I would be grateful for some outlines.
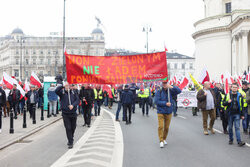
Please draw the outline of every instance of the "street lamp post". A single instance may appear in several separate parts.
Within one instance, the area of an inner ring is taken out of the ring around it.
[[[20,78],[21,82],[23,78],[22,77],[22,60],[23,52],[22,54],[23,50],[22,47],[23,49],[23,43],[25,43],[25,39],[24,41],[23,37],[20,37],[20,40],[17,41],[20,43]]]
[[[64,0],[64,4],[63,19],[63,76],[62,76],[64,80],[66,77],[66,67],[65,56],[64,52],[65,46],[65,1],[67,0]]]
[[[55,64],[54,68],[55,76],[57,75],[57,51],[54,51],[55,57]]]
[[[147,25],[143,27],[143,32],[146,32],[146,42],[147,54],[148,52],[148,33],[151,32],[152,32],[152,30],[150,26],[148,25]]]

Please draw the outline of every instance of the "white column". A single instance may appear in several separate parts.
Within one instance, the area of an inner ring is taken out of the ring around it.
[[[238,72],[236,73],[241,74],[243,72],[242,63],[243,65],[242,52],[242,36],[240,32],[239,36],[238,49]]]
[[[238,37],[234,36],[233,35],[232,47],[231,45],[232,49],[232,73],[233,75],[237,73],[237,55],[236,42],[236,38]]]
[[[249,31],[243,31],[241,32],[242,36],[242,57],[243,63],[242,65],[243,71],[248,71],[248,35]]]

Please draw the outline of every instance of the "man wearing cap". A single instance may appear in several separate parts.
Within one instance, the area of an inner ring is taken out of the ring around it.
[[[124,90],[121,95],[121,102],[123,106],[123,111],[124,109],[126,123],[127,125],[132,123],[131,120],[132,109],[132,105],[134,98],[132,91],[129,90],[129,86],[127,85],[125,85]]]
[[[70,85],[66,82],[63,87],[62,85],[61,85],[57,87],[55,91],[58,96],[60,97],[61,103],[60,103],[62,111],[62,115],[66,132],[68,143],[67,144],[69,149],[73,148],[74,138],[75,128],[76,130],[77,112],[76,114],[77,107],[80,101],[79,100],[79,96],[72,90],[70,90]]]
[[[30,86],[31,90],[28,91],[25,96],[27,97],[27,102],[30,115],[30,119],[31,117],[34,121],[34,116],[36,109],[36,102],[37,104],[39,100],[39,96],[38,93],[35,89],[35,87],[36,86],[32,85]]]
[[[56,116],[56,110],[58,97],[56,93],[55,92],[56,87],[55,86],[53,83],[51,83],[47,93],[49,104],[50,105],[49,118],[52,114],[55,118]]]
[[[11,105],[11,108],[15,109],[14,110],[14,115],[15,113],[14,119],[17,119],[17,115],[19,108],[19,104],[20,96],[21,96],[20,92],[17,88],[17,85],[15,84],[13,84],[13,88],[10,92],[8,98],[8,99]]]
[[[178,94],[181,93],[181,89],[175,86],[172,86],[166,82],[163,82],[162,84],[162,88],[156,92],[155,99],[155,103],[157,106],[158,124],[158,134],[160,142],[160,148],[163,148],[167,143],[166,139],[168,134],[170,124],[172,116],[173,108],[173,96]]]

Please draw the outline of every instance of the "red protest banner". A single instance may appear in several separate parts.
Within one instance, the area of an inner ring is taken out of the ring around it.
[[[118,56],[90,56],[76,55],[72,55],[65,53],[66,61],[67,79],[70,84],[77,83],[107,84],[118,84],[135,83],[151,81],[160,80],[168,80],[168,76],[166,58],[166,52],[157,52],[159,53],[142,54],[138,55]]]

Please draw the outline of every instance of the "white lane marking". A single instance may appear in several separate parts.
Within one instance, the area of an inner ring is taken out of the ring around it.
[[[246,143],[246,146],[250,147],[250,144]]]
[[[214,132],[215,131],[219,133],[222,134],[223,132],[214,128]]]
[[[94,122],[94,123],[87,131],[77,142],[74,146],[73,149],[68,150],[68,151],[55,162],[50,166],[53,167],[61,167],[67,164],[67,163],[73,156],[74,154],[75,156],[76,152],[78,152],[84,143],[86,143],[86,142],[94,132],[97,127],[100,123],[101,119],[101,117],[97,117],[97,118]]]
[[[188,119],[186,117],[178,115],[177,117],[184,119]]]
[[[123,163],[124,146],[123,137],[123,135],[120,124],[119,122],[115,121],[115,117],[114,114],[113,114],[109,111],[103,108],[101,109],[105,110],[112,118],[114,123],[115,129],[115,134],[116,138],[115,141],[115,145],[113,153],[113,159],[112,157],[111,167],[122,167]]]

